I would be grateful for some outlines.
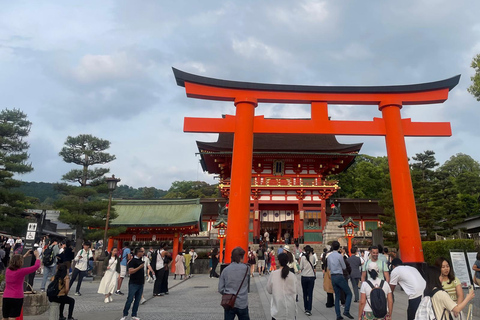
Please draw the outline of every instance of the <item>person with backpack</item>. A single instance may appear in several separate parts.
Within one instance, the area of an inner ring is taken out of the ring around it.
[[[24,292],[23,285],[25,276],[36,271],[40,266],[40,261],[38,258],[38,252],[35,250],[29,250],[24,256],[17,254],[13,255],[5,272],[5,289],[3,293],[2,309],[3,319],[14,319],[20,316],[22,310],[24,299]],[[24,258],[31,254],[35,255],[36,260],[33,266],[22,268],[24,264]]]
[[[459,304],[455,303],[447,292],[442,289],[442,284],[440,280],[441,271],[438,267],[428,266],[426,274],[426,287],[424,292],[424,296],[417,311],[415,319],[418,320],[427,320],[432,319],[430,315],[434,315],[435,319],[440,320],[446,320],[450,319],[451,315],[457,317],[458,315],[468,304],[475,296],[473,289],[466,295],[464,300]]]
[[[377,263],[370,261],[367,267],[367,271],[369,275],[369,279],[363,282],[360,291],[359,316],[359,320],[386,319],[391,319],[393,307],[393,296],[389,283],[379,277],[380,272]]]
[[[402,259],[396,258],[391,261],[391,274],[390,287],[393,293],[395,289],[396,285],[400,285],[403,290],[408,296],[407,320],[414,320],[416,312],[423,296],[426,284],[425,280],[417,269],[411,266],[403,265]]]
[[[254,277],[254,273],[256,262],[256,255],[254,250],[250,247],[248,247],[248,259],[247,261],[250,266],[250,277]]]
[[[90,258],[93,257],[93,253],[91,249],[91,243],[87,241],[83,243],[83,249],[79,250],[74,260],[76,262],[75,267],[72,273],[72,277],[70,283],[70,289],[77,277],[79,277],[76,288],[75,293],[76,296],[81,296],[80,290],[83,279],[87,274],[87,271]]]
[[[57,239],[52,239],[50,244],[48,246],[43,252],[43,257],[42,261],[44,268],[43,273],[43,277],[41,285],[41,291],[45,291],[46,284],[47,280],[51,278],[55,275],[56,271],[57,263],[57,255],[59,254],[59,250],[58,243]]]
[[[264,274],[265,268],[265,249],[262,244],[260,246],[256,253],[257,253],[257,265],[259,276],[261,276]]]
[[[64,264],[60,264],[58,269],[47,290],[47,295],[50,302],[56,302],[60,304],[60,315],[59,320],[76,320],[73,318],[73,314],[75,303],[75,299],[68,296],[70,285],[70,281],[67,266]],[[69,304],[68,318],[63,317],[65,304]]]

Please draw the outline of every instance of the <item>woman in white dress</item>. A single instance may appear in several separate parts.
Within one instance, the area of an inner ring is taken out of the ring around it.
[[[105,272],[99,286],[98,293],[105,295],[104,303],[113,302],[112,295],[115,291],[117,284],[118,277],[120,273],[120,260],[118,256],[118,248],[113,248],[108,256],[104,259],[104,268]]]

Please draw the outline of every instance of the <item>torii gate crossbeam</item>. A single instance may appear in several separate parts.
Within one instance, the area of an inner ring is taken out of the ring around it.
[[[410,263],[423,263],[424,259],[404,136],[451,136],[450,123],[413,122],[409,119],[402,119],[400,111],[403,105],[413,105],[441,103],[447,99],[449,91],[458,84],[460,76],[436,82],[408,85],[364,87],[336,87],[263,84],[221,80],[193,75],[173,68],[177,84],[184,87],[188,97],[211,100],[233,101],[236,107],[236,115],[218,119],[206,118],[184,118],[184,132],[224,133],[228,132],[234,133],[231,182],[226,249],[226,261],[230,262],[229,254],[234,247],[241,246],[246,250],[248,245],[248,229],[250,205],[253,141],[254,133],[328,134],[339,135],[362,135],[385,136],[399,244],[403,261]],[[259,103],[311,104],[311,120],[280,119],[266,119],[262,116],[255,116],[255,109]],[[371,121],[336,121],[328,119],[328,104],[369,105],[377,105],[382,114],[382,118],[375,118]]]

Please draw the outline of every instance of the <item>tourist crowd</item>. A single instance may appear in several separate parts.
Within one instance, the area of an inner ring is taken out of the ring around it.
[[[390,319],[394,308],[393,292],[396,286],[400,286],[408,297],[407,320],[414,320],[422,308],[424,297],[429,297],[436,319],[462,319],[462,312],[475,295],[472,289],[465,295],[459,280],[455,275],[448,259],[439,256],[434,266],[429,266],[423,277],[416,268],[405,264],[393,254],[380,246],[373,246],[366,250],[351,249],[350,255],[336,240],[318,256],[310,245],[282,245],[276,250],[264,240],[256,250],[251,247],[246,252],[238,246],[231,253],[231,263],[219,275],[217,271],[222,255],[215,247],[209,254],[210,278],[219,278],[218,291],[224,296],[236,295],[233,307],[225,307],[224,319],[249,319],[248,302],[247,276],[268,276],[266,291],[271,294],[271,317],[276,320],[296,318],[298,298],[297,283],[299,279],[303,295],[303,310],[308,317],[313,314],[314,301],[313,294],[317,275],[323,276],[323,289],[327,292],[326,308],[334,308],[338,320],[345,318],[354,319],[350,312],[352,301],[358,304],[358,319]],[[5,274],[5,286],[2,311],[4,319],[14,319],[19,316],[23,305],[23,279],[28,274],[36,272],[43,273],[40,290],[46,291],[50,301],[58,303],[60,310],[60,320],[73,320],[75,299],[69,296],[70,290],[75,285],[74,296],[81,296],[82,281],[93,268],[93,262],[98,258],[100,250],[95,253],[90,242],[84,242],[81,249],[75,253],[71,242],[60,242],[55,239],[44,238],[31,249],[22,254],[24,244],[21,239],[0,237],[0,272]],[[122,249],[113,248],[103,260],[104,273],[97,292],[102,295],[105,303],[110,303],[115,295],[125,295],[122,291],[123,280],[129,276],[128,290],[122,320],[127,319],[131,309],[132,319],[138,320],[138,306],[146,301],[142,294],[145,281],[153,282],[153,296],[168,296],[168,282],[171,265],[176,264],[173,279],[191,277],[195,270],[195,265],[198,255],[194,248],[180,251],[175,258],[169,253],[167,243],[162,243],[158,249],[131,248],[126,241]],[[480,252],[473,267],[474,281],[480,285]],[[24,267],[24,259],[29,256],[34,257],[30,267]],[[64,306],[68,304],[68,315],[64,317]],[[267,233],[263,239],[268,240]]]
[[[391,319],[394,306],[394,289],[399,285],[408,297],[407,320],[415,320],[417,311],[421,314],[426,308],[420,306],[424,297],[428,297],[433,307],[432,313],[439,319],[466,319],[462,311],[474,297],[474,291],[470,290],[465,295],[459,280],[455,275],[448,259],[439,256],[434,266],[428,267],[423,276],[415,267],[404,264],[396,255],[380,245],[372,246],[363,251],[353,246],[349,255],[337,240],[331,244],[330,250],[325,249],[318,258],[311,245],[305,245],[302,250],[297,242],[292,248],[288,244],[280,246],[275,254],[273,247],[267,248],[266,243],[261,243],[257,250],[249,246],[247,256],[250,276],[254,277],[257,270],[259,276],[270,274],[267,284],[267,290],[271,295],[271,319],[296,319],[298,297],[296,273],[300,275],[300,280],[303,296],[303,308],[306,315],[312,316],[313,292],[318,271],[323,277],[323,287],[327,294],[326,308],[335,308],[336,319],[354,318],[350,313],[352,300],[358,304],[358,320]],[[480,285],[480,252],[473,268],[474,281]],[[239,319],[250,319],[243,312]],[[280,266],[276,271],[275,258]],[[226,312],[225,319],[233,319]],[[219,284],[219,292],[223,292]]]
[[[59,303],[60,315],[59,320],[75,320],[73,316],[75,304],[75,299],[69,296],[70,290],[76,281],[74,296],[81,296],[81,288],[83,279],[93,270],[95,261],[99,258],[101,243],[96,245],[97,255],[90,242],[86,241],[82,244],[82,248],[75,253],[72,242],[68,241],[63,242],[45,237],[22,255],[24,244],[21,238],[16,239],[0,236],[0,274],[5,274],[5,286],[2,311],[3,319],[14,319],[20,316],[23,305],[24,296],[23,283],[26,275],[37,272],[43,274],[40,290],[46,291],[49,301]],[[153,296],[160,296],[168,295],[168,278],[171,264],[175,263],[176,268],[174,280],[178,274],[180,279],[193,276],[195,268],[195,260],[199,257],[194,248],[190,248],[188,252],[181,250],[173,262],[166,243],[162,243],[159,249],[154,250],[152,246],[147,253],[144,248],[139,247],[130,249],[128,242],[124,242],[123,249],[114,248],[106,254],[103,263],[104,274],[99,284],[98,293],[104,295],[104,303],[113,302],[113,295],[125,295],[121,290],[124,278],[129,276],[128,291],[122,319],[126,319],[132,306],[131,315],[133,320],[138,320],[137,312],[140,304],[146,301],[142,294],[145,281],[154,282]],[[24,267],[24,259],[31,255],[34,259],[31,267]],[[65,305],[68,305],[68,315],[64,317]]]

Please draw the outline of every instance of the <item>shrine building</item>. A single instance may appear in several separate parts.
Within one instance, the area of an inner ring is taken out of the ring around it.
[[[258,243],[266,230],[270,233],[270,243],[284,243],[285,232],[290,234],[291,242],[308,243],[322,243],[322,236],[330,211],[330,202],[343,203],[342,212],[343,217],[351,216],[359,226],[356,230],[357,236],[369,236],[368,232],[379,227],[378,215],[382,212],[377,201],[352,199],[328,199],[340,189],[338,180],[329,180],[329,176],[337,174],[347,169],[354,161],[363,144],[340,144],[334,135],[296,134],[254,134],[250,206],[249,243]],[[228,200],[230,193],[233,141],[233,133],[220,133],[217,142],[197,142],[201,158],[200,162],[204,171],[218,176],[221,195]],[[205,229],[209,230],[212,220]]]

